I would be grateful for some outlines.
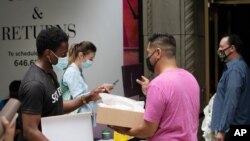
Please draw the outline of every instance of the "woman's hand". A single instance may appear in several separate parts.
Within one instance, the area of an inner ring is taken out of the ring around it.
[[[88,94],[84,96],[82,96],[82,100],[84,104],[85,102],[85,104],[89,102],[90,101],[96,101],[102,98],[99,96],[99,93],[110,93],[114,86],[112,85],[114,84],[110,84],[104,83],[106,84],[103,84],[100,86],[94,89]]]
[[[92,91],[85,95],[81,96],[81,100],[83,104],[86,104],[91,101],[96,101],[100,99],[99,93],[103,92],[104,90],[105,92],[105,89],[98,87],[92,90]]]
[[[104,89],[106,90],[103,92],[108,93],[109,93],[113,90],[114,86],[113,84],[111,84],[105,83],[100,86],[100,87]]]

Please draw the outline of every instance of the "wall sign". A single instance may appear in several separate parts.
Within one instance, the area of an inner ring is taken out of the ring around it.
[[[118,79],[122,80],[121,67],[123,64],[123,49],[122,4],[122,0],[82,0],[70,0],[72,1],[64,0],[2,0],[0,4],[0,63],[1,67],[0,72],[0,99],[7,98],[8,96],[8,85],[13,80],[21,80],[30,65],[34,63],[37,57],[35,42],[36,37],[41,30],[51,26],[57,26],[66,32],[70,36],[69,43],[71,44],[80,42],[84,40],[88,40],[94,43],[97,47],[97,53],[95,58],[93,67],[85,70],[84,74],[88,84],[92,88],[105,82],[112,82]],[[123,95],[122,81],[119,81],[113,92],[118,94]],[[55,69],[60,79],[62,72],[63,71]]]

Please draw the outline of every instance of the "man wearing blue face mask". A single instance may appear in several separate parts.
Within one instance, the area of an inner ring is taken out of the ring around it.
[[[83,105],[85,105],[92,100],[95,100],[99,93],[105,91],[105,88],[99,87],[93,90],[87,95],[82,96],[72,100],[63,101],[61,89],[60,89],[56,74],[53,70],[52,65],[56,65],[59,61],[59,57],[65,57],[67,53],[68,49],[68,37],[64,31],[56,27],[52,27],[41,31],[36,39],[36,47],[38,56],[37,60],[35,64],[31,65],[21,82],[20,89],[19,87],[18,97],[22,104],[20,108],[20,115],[22,127],[20,136],[18,141],[48,141],[48,140],[41,131],[41,118],[46,117],[60,115],[71,112],[72,111]]]
[[[218,55],[221,60],[226,63],[223,73],[218,84],[217,91],[217,95],[215,96],[212,113],[211,129],[215,132],[215,141],[229,141],[230,139],[228,133],[231,125],[249,125],[250,123],[250,83],[250,70],[249,68],[241,56],[242,47],[243,44],[238,35],[227,35],[221,39],[218,51]]]
[[[68,66],[62,77],[61,87],[63,91],[63,97],[65,100],[74,99],[85,95],[89,93],[89,88],[83,75],[82,70],[88,68],[92,66],[94,57],[95,57],[96,51],[97,50],[94,44],[88,41],[84,41],[78,44],[74,44],[70,47],[68,55],[68,62],[69,60]],[[92,115],[93,122],[95,125],[96,104],[100,102],[100,97],[96,96],[94,101],[92,101],[87,104],[80,107],[80,108],[73,112],[74,113],[87,112],[92,112],[93,117]],[[105,87],[107,90],[108,93],[113,88],[113,84],[103,84],[103,85],[99,87]]]
[[[61,70],[65,70],[67,68],[68,62],[68,58],[66,57],[58,57],[57,55],[58,61],[59,62],[55,65],[52,66],[55,67]]]
[[[56,65],[52,65],[53,67],[53,69],[56,73],[57,77],[59,81],[60,82],[62,78],[62,76],[67,67],[68,63],[68,57],[58,57],[58,63]]]

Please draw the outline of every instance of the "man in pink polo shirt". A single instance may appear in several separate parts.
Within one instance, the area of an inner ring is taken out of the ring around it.
[[[158,33],[149,38],[149,43],[147,49],[147,66],[150,71],[154,72],[155,78],[149,83],[148,79],[143,76],[141,80],[136,81],[142,85],[143,92],[146,92],[147,99],[146,100],[146,107],[144,115],[144,122],[140,125],[134,128],[130,129],[123,128],[119,127],[112,127],[116,130],[121,133],[126,134],[140,138],[147,138],[148,141],[197,141],[197,135],[199,120],[199,109],[200,105],[199,98],[200,93],[199,90],[199,86],[196,80],[192,74],[185,70],[177,67],[175,56],[176,56],[176,42],[173,36],[168,34],[162,34]]]

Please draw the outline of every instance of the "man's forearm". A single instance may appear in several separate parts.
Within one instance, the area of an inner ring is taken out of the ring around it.
[[[230,125],[232,122],[235,116],[236,106],[238,104],[238,100],[239,98],[234,95],[238,95],[237,94],[230,92],[229,92],[225,94],[230,95],[232,95],[229,98],[225,99],[223,105],[225,105],[222,111],[221,118],[219,125],[219,127],[218,131],[226,132],[230,127]]]
[[[83,103],[81,97],[71,100],[67,100],[63,101],[63,107],[64,113],[68,113],[73,111],[78,108],[82,105],[83,105]]]
[[[147,138],[146,134],[144,134],[142,133],[142,129],[138,127],[139,128],[134,128],[130,129],[127,133],[129,136],[133,136],[139,138]]]
[[[96,98],[94,97],[98,97],[99,92],[97,93],[93,91],[92,93],[92,91],[82,96],[76,98],[72,100],[67,100],[63,101],[63,107],[64,113],[68,113],[73,111],[81,106],[86,104],[92,100],[94,99],[98,100],[96,99],[100,99],[101,98]]]
[[[150,132],[149,133],[148,129],[143,127],[143,125],[140,125],[140,126],[133,128],[129,130],[128,130],[127,134],[130,136],[133,136],[139,138],[143,138],[144,139],[152,136]]]
[[[34,131],[27,132],[25,133],[24,131],[24,136],[27,141],[49,141],[42,133],[40,130],[32,130]]]

